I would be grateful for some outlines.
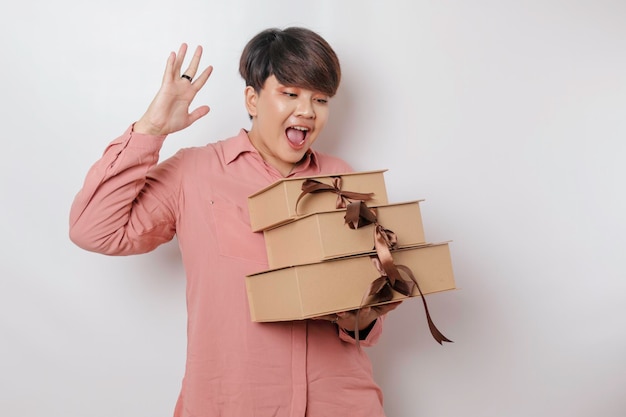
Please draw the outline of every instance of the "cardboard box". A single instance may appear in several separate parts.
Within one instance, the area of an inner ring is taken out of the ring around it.
[[[327,176],[313,176],[282,179],[248,197],[249,212],[252,230],[256,232],[272,227],[303,215],[336,209],[337,194],[330,192],[325,192],[305,195],[299,203],[296,211],[296,202],[302,191],[301,189],[303,182],[307,179],[313,179],[332,186],[332,177],[341,177],[342,183],[341,190],[362,193],[374,193],[373,199],[366,201],[366,205],[383,205],[388,203],[386,189],[383,174],[386,170],[378,170],[338,174]]]
[[[346,209],[310,214],[264,231],[266,251],[268,256],[269,268],[273,269],[309,263],[371,251],[374,247],[374,232],[375,228],[373,224],[350,230],[344,219]],[[409,246],[425,243],[419,200],[375,207],[378,223],[396,234],[398,241],[398,246]]]
[[[372,282],[381,276],[369,257],[371,253],[331,260],[322,262],[266,271],[246,276],[246,284],[252,321],[259,322],[283,321],[304,319],[337,312],[353,310],[359,308],[363,297]],[[405,265],[411,269],[424,294],[454,289],[455,285],[449,248],[446,242],[399,249],[392,252],[396,265]],[[400,300],[408,297],[396,293],[393,300]],[[419,292],[415,289],[411,297],[419,296]]]

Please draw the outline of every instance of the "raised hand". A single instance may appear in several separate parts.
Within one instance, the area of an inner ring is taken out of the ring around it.
[[[183,43],[177,54],[172,52],[168,58],[166,67],[161,86],[157,94],[140,120],[136,122],[133,128],[134,132],[156,135],[166,135],[184,129],[209,112],[209,107],[205,105],[198,107],[190,112],[191,103],[200,89],[204,86],[212,71],[213,67],[209,65],[198,77],[194,79],[197,72],[202,54],[202,47],[198,45],[187,69],[181,74],[181,69],[187,50],[187,44]]]

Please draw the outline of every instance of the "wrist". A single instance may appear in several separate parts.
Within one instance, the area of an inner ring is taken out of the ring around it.
[[[145,121],[143,118],[133,124],[133,132],[141,134],[156,136],[161,136],[166,134],[152,124]]]
[[[376,322],[376,319],[375,319],[362,329],[361,327],[363,326],[359,326],[359,340],[365,340],[373,328]],[[356,338],[356,331],[343,328],[342,328],[342,330],[355,340]]]

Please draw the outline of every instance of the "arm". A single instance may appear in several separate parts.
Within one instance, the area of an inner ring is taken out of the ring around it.
[[[190,103],[209,77],[213,67],[206,68],[194,82],[179,76],[187,47],[184,43],[177,54],[171,53],[168,59],[160,90],[141,119],[123,135],[109,145],[102,158],[92,166],[80,191],[75,198],[70,213],[70,238],[79,246],[92,251],[109,254],[127,254],[147,252],[173,237],[175,230],[175,202],[177,191],[177,170],[173,169],[180,158],[180,153],[155,169],[159,151],[166,135],[185,128],[210,111],[206,105],[189,112]],[[203,50],[198,46],[186,73],[191,79],[196,73]]]
[[[161,167],[154,169],[158,159],[158,153],[165,137],[133,133],[132,127],[108,146],[101,159],[92,166],[87,175],[83,186],[75,198],[70,211],[70,237],[73,242],[83,249],[110,255],[124,255],[148,252],[172,238],[175,232],[175,205],[178,192],[176,187],[178,170]],[[175,165],[181,156],[177,155],[163,164],[170,166]]]

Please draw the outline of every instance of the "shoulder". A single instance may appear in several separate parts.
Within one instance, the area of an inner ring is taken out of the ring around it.
[[[238,136],[223,139],[203,145],[182,148],[177,151],[177,155],[181,158],[189,162],[194,161],[204,161],[211,160],[220,161],[220,163],[227,163],[228,156],[237,148]]]
[[[212,143],[203,146],[199,146],[185,147],[181,148],[177,151],[173,157],[179,161],[179,163],[185,165],[192,164],[197,161],[201,160],[212,159],[217,157],[219,153],[219,148],[216,144]]]

